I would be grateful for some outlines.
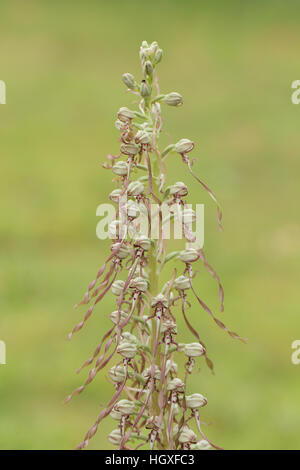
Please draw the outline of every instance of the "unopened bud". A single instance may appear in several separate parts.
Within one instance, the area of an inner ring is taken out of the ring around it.
[[[126,370],[124,366],[122,365],[114,365],[109,371],[109,375],[113,382],[118,382],[116,383],[124,382],[126,377]]]
[[[122,435],[120,429],[115,429],[109,434],[107,438],[111,444],[112,443],[114,445],[118,445],[120,444],[122,439]]]
[[[186,196],[188,193],[188,189],[186,185],[182,182],[176,182],[175,184],[170,187],[170,194],[172,195],[176,195],[182,197]]]
[[[134,413],[135,409],[135,403],[126,399],[121,399],[123,400],[118,401],[114,407],[114,411],[115,410],[123,415],[128,416]]]
[[[151,142],[151,138],[148,132],[144,131],[145,130],[142,130],[138,131],[135,137],[135,139],[136,143],[143,144],[148,144]]]
[[[196,393],[193,394],[188,396],[186,396],[186,405],[188,408],[195,409],[200,408],[206,405],[207,404],[207,400],[203,395]]]
[[[135,344],[126,341],[122,341],[117,348],[117,352],[127,359],[131,359],[132,358],[136,355],[137,351],[137,348]]]
[[[140,211],[139,207],[134,201],[130,200],[129,200],[126,206],[127,212],[127,214],[130,219],[134,219],[138,217],[140,215]]]
[[[129,196],[137,196],[143,193],[145,188],[144,189],[144,185],[141,182],[137,181],[132,181],[128,186],[127,191]]]
[[[115,256],[120,259],[124,259],[129,256],[130,252],[130,248],[126,245],[119,243],[113,243],[110,248],[112,252],[118,250]]]
[[[135,247],[139,247],[143,249],[141,250],[148,251],[149,251],[151,247],[151,240],[145,236],[141,235],[140,237],[135,240],[134,245]]]
[[[140,92],[141,96],[145,98],[145,97],[149,97],[151,94],[151,88],[148,83],[144,80],[143,80],[140,87]]]
[[[126,122],[131,120],[135,117],[135,113],[127,108],[128,107],[121,107],[118,112],[117,115],[119,120]]]
[[[122,143],[120,147],[122,153],[126,155],[134,156],[135,155],[140,151],[140,147],[134,143],[126,144]]]
[[[181,351],[185,352],[183,353],[189,357],[199,357],[205,354],[205,348],[199,343],[194,342],[196,343],[185,344]]]
[[[189,263],[193,262],[199,259],[199,254],[196,249],[192,248],[188,248],[188,249],[181,251],[179,255],[179,258],[182,262]]]
[[[118,161],[120,162],[116,162],[114,166],[113,165],[112,170],[116,175],[121,176],[126,176],[128,173],[128,167],[127,163],[123,161]]]
[[[141,277],[136,277],[130,281],[129,286],[132,289],[134,289],[141,292],[145,292],[148,290],[149,286],[149,281]]]
[[[190,288],[190,279],[183,275],[180,275],[174,282],[174,287],[179,290],[186,290]]]
[[[161,100],[166,104],[172,106],[179,106],[183,104],[183,100],[182,96],[178,93],[177,92],[173,92],[163,96],[165,97]]]
[[[111,201],[119,203],[118,202],[120,197],[122,193],[122,190],[120,189],[116,189],[114,190],[110,193],[109,197],[111,200]]]
[[[122,280],[118,280],[114,282],[111,287],[111,291],[114,295],[118,296],[121,295],[122,292],[125,285],[125,282]]]
[[[146,76],[152,76],[153,72],[153,66],[152,64],[149,60],[145,62],[144,67],[144,72]]]
[[[153,62],[155,65],[159,63],[161,61],[163,53],[162,49],[158,48],[155,53]]]
[[[112,409],[109,415],[110,415],[111,418],[117,421],[120,421],[122,417],[122,414],[120,412],[113,409]]]
[[[168,383],[167,388],[168,391],[173,391],[175,390],[179,392],[183,392],[184,390],[184,382],[182,382],[182,380],[178,378],[173,378],[175,379],[171,379]]]
[[[150,47],[153,51],[157,49],[156,48],[158,47],[158,45],[157,41],[153,41],[150,46]]]
[[[120,311],[116,310],[110,314],[110,318],[111,320],[114,324],[118,324],[121,323],[127,318],[128,314],[121,310]]]
[[[179,442],[182,443],[193,443],[197,442],[197,437],[195,433],[186,425],[184,425],[181,429],[179,436]]]
[[[174,147],[174,151],[181,154],[187,153],[193,150],[195,143],[188,139],[182,139],[176,143]]]
[[[122,79],[125,85],[130,89],[134,89],[136,84],[135,79],[133,75],[129,73],[125,73],[122,75]]]
[[[129,332],[123,332],[122,335],[122,341],[125,341],[133,344],[136,345],[138,344],[138,340],[137,340],[136,336]]]

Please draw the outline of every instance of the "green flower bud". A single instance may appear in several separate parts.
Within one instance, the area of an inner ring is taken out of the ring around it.
[[[127,108],[128,107],[121,107],[118,112],[117,115],[119,120],[123,122],[126,122],[131,120],[135,117],[135,113]]]
[[[151,240],[145,236],[141,235],[140,237],[135,240],[134,246],[142,248],[143,251],[149,251],[151,247]]]
[[[132,289],[139,290],[137,291],[143,292],[147,291],[149,287],[149,281],[141,277],[137,277],[133,279],[132,279],[129,284],[129,287]]]
[[[194,147],[194,142],[188,139],[182,139],[176,143],[174,147],[174,151],[180,154],[184,154],[190,152]]]
[[[134,202],[135,201],[129,200],[126,206],[127,212],[127,214],[130,219],[134,219],[138,217],[140,214],[140,210],[139,206]]]
[[[120,259],[125,259],[130,254],[130,250],[129,246],[122,244],[117,242],[117,243],[112,244],[110,248],[112,252],[118,249],[118,252],[116,253],[116,257]]]
[[[185,425],[181,428],[179,436],[179,442],[182,443],[193,443],[197,442],[197,437],[195,433],[186,425]]]
[[[123,161],[118,161],[120,162],[116,162],[114,166],[113,165],[112,170],[116,175],[121,176],[126,176],[128,173],[128,165],[127,163]]]
[[[114,445],[118,445],[120,444],[122,439],[122,435],[120,429],[115,429],[109,434],[107,438],[111,444],[112,443]]]
[[[111,291],[114,295],[118,296],[122,293],[125,283],[123,280],[118,280],[114,282],[111,287]]]
[[[179,392],[183,392],[184,390],[184,382],[182,382],[182,380],[178,378],[174,378],[169,381],[167,385],[167,390],[169,391],[173,391],[175,390]]]
[[[172,195],[176,195],[182,197],[186,196],[188,193],[188,189],[186,185],[182,182],[176,182],[175,184],[170,187],[170,194]]]
[[[188,249],[181,251],[179,255],[179,259],[183,262],[188,263],[196,261],[199,259],[199,253],[193,248],[188,248]]]
[[[133,143],[129,144],[125,144],[123,143],[120,148],[122,153],[126,155],[134,156],[135,155],[140,151],[140,147],[137,145]]]
[[[188,278],[186,276],[182,275],[181,274],[174,282],[174,287],[179,290],[186,290],[190,288],[190,282]]]
[[[144,190],[145,189],[143,184],[141,182],[137,181],[132,181],[128,186],[127,191],[129,196],[137,196],[143,194]]]
[[[206,405],[207,404],[207,400],[203,395],[196,393],[193,394],[188,396],[186,396],[186,406],[191,409],[197,409],[202,407]]]
[[[124,382],[124,381],[126,377],[126,370],[124,366],[122,365],[114,365],[109,371],[109,375],[113,382],[119,383]]]
[[[122,417],[122,414],[118,411],[114,410],[114,408],[113,408],[110,413],[110,417],[115,420],[118,421],[120,421]]]
[[[183,104],[183,100],[182,96],[178,93],[177,92],[173,92],[164,96],[164,97],[162,100],[164,103],[170,106],[180,106]]]
[[[126,86],[130,89],[134,89],[136,84],[135,79],[133,75],[129,73],[124,73],[122,76],[122,80]]]
[[[122,335],[122,341],[125,341],[136,345],[138,344],[138,340],[137,340],[136,336],[129,332],[123,332]]]
[[[156,50],[156,49],[158,46],[158,45],[157,41],[153,41],[150,46],[151,49]]]
[[[121,310],[122,311],[115,310],[110,314],[110,318],[113,323],[116,324],[122,323],[126,318],[127,318],[128,314]]]
[[[138,131],[135,137],[135,139],[136,143],[141,144],[148,144],[151,142],[151,138],[148,132],[144,131],[145,130],[142,130]]]
[[[144,67],[144,74],[147,76],[152,76],[153,72],[153,66],[152,64],[149,60],[145,62]]]
[[[145,98],[150,96],[151,94],[151,88],[149,84],[144,80],[143,79],[140,88],[140,92],[141,96]]]
[[[147,57],[146,50],[144,47],[141,47],[139,52],[139,56],[142,63],[144,62],[144,59],[145,61]]]
[[[135,344],[126,341],[122,341],[117,348],[117,352],[127,359],[131,359],[132,358],[136,355],[137,351],[137,348]]]
[[[112,201],[118,203],[119,201],[119,199],[122,193],[122,190],[120,189],[116,189],[114,190],[110,193],[109,197],[111,200]]]
[[[128,416],[134,413],[135,409],[135,403],[126,399],[121,399],[123,400],[118,401],[114,407],[114,410],[121,413],[121,415]]]
[[[188,357],[199,357],[205,354],[205,348],[199,343],[195,343],[197,342],[193,343],[185,344],[182,350]]]
[[[162,49],[158,48],[155,53],[153,62],[155,65],[159,63],[161,61],[163,53]]]
[[[203,440],[198,441],[196,444],[191,444],[190,449],[193,450],[211,450],[212,448],[212,447],[208,441],[203,439]]]

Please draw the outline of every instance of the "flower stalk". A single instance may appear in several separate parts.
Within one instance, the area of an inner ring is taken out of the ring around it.
[[[235,339],[245,340],[225,326],[200,297],[194,288],[193,281],[198,271],[195,267],[201,263],[218,285],[221,312],[224,304],[224,292],[219,276],[207,260],[201,247],[197,245],[190,226],[196,219],[196,213],[187,205],[188,187],[183,181],[172,182],[167,188],[167,159],[181,156],[184,166],[209,194],[217,205],[218,224],[221,230],[222,213],[220,205],[214,193],[194,172],[189,154],[194,148],[194,142],[185,138],[160,150],[159,139],[162,129],[162,110],[163,106],[182,107],[183,97],[177,92],[160,93],[156,68],[162,59],[163,52],[156,42],[149,44],[144,40],[139,51],[143,78],[139,83],[131,73],[123,74],[122,79],[129,92],[139,99],[138,108],[134,110],[123,107],[118,110],[115,126],[120,133],[120,153],[116,156],[108,155],[109,162],[103,165],[107,170],[111,170],[117,187],[108,196],[116,208],[116,218],[109,224],[109,234],[112,240],[111,252],[76,307],[91,304],[83,318],[71,331],[69,338],[84,327],[98,304],[109,293],[115,300],[110,316],[112,326],[104,335],[92,354],[77,371],[91,366],[85,382],[66,398],[66,402],[83,391],[95,378],[100,371],[106,369],[114,391],[110,400],[87,432],[77,448],[84,449],[95,435],[104,418],[109,416],[119,424],[108,436],[108,440],[119,449],[193,449],[206,450],[219,447],[206,437],[202,429],[200,417],[201,408],[207,405],[207,399],[198,391],[189,391],[188,377],[195,372],[195,366],[204,360],[213,372],[213,364],[208,355],[206,347],[190,320],[191,298],[195,298],[204,311],[209,314],[217,325]],[[167,253],[167,241],[164,235],[164,224],[170,220],[178,222],[186,242],[186,250],[171,253]],[[181,343],[175,313],[179,303],[184,321],[194,340],[187,344]],[[161,287],[159,274],[174,258],[180,262],[180,273],[175,268],[168,282]],[[185,355],[185,371],[180,371],[176,361],[177,355]],[[145,213],[148,224],[146,232],[141,229],[140,215]],[[163,213],[165,206],[170,207],[170,215],[165,219]],[[154,219],[158,221],[158,227],[154,226]],[[157,228],[157,236],[152,236]]]

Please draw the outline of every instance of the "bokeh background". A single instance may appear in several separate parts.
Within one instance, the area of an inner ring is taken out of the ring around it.
[[[214,377],[204,365],[190,383],[190,392],[199,391],[208,396],[209,404],[202,413],[208,436],[226,449],[300,449],[300,412],[299,407],[300,368],[291,363],[291,342],[300,337],[299,294],[300,225],[299,220],[299,107],[291,103],[291,82],[299,78],[299,21],[300,5],[292,1],[155,1],[33,1],[2,0],[0,7],[1,79],[7,83],[7,105],[1,105],[0,292],[0,337],[7,345],[7,364],[0,366],[0,449],[69,449],[75,447],[111,395],[112,388],[101,373],[86,391],[67,405],[62,404],[63,397],[83,382],[86,372],[76,376],[76,368],[88,357],[109,324],[107,318],[114,304],[110,298],[99,304],[87,327],[67,343],[66,335],[85,313],[72,308],[105,258],[109,243],[96,240],[96,205],[107,201],[107,195],[114,188],[111,175],[101,166],[109,152],[118,153],[118,134],[113,124],[119,106],[133,106],[133,97],[127,94],[120,78],[125,71],[141,77],[137,51],[142,40],[157,40],[165,53],[159,68],[161,91],[179,91],[185,99],[181,109],[165,108],[166,143],[186,137],[196,141],[195,170],[216,191],[224,207],[224,234],[218,233],[214,204],[187,173],[178,156],[168,157],[168,182],[185,181],[189,186],[193,202],[205,202],[205,248],[207,256],[222,277],[226,292],[224,322],[249,340],[246,346],[229,338],[194,304],[191,318],[206,342],[216,370]],[[202,271],[196,284],[209,304],[217,310],[217,289],[214,281]],[[90,448],[111,448],[105,435],[116,426],[109,417],[92,441]],[[180,322],[181,341],[193,339]]]

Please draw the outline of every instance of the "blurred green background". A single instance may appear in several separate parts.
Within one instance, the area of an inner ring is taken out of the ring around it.
[[[206,394],[209,404],[201,416],[211,425],[205,429],[209,437],[226,449],[299,449],[299,404],[300,366],[291,365],[291,342],[300,337],[299,284],[300,225],[299,220],[299,107],[291,103],[291,82],[299,78],[299,5],[292,1],[151,1],[28,1],[2,0],[0,8],[1,79],[7,84],[7,105],[1,105],[0,294],[1,298],[0,337],[7,345],[7,364],[0,366],[0,449],[67,449],[75,447],[111,395],[112,388],[101,373],[85,392],[67,405],[62,405],[63,398],[83,382],[86,372],[76,376],[75,370],[90,354],[110,323],[107,319],[114,304],[110,297],[98,306],[86,327],[68,343],[65,336],[85,312],[72,309],[105,258],[109,243],[96,240],[96,205],[107,201],[107,195],[113,189],[112,176],[101,167],[108,153],[118,153],[118,134],[113,124],[119,106],[134,106],[120,79],[123,72],[130,72],[141,78],[137,51],[142,40],[157,40],[165,52],[159,68],[161,91],[179,91],[185,99],[181,109],[164,108],[166,143],[186,137],[196,141],[195,170],[216,192],[224,207],[224,234],[217,231],[215,206],[188,174],[179,157],[168,156],[168,184],[183,179],[189,186],[193,202],[205,202],[205,252],[226,286],[224,322],[249,340],[246,346],[229,338],[194,303],[192,317],[215,364],[215,377],[201,362],[201,371],[190,383],[190,391]],[[217,310],[217,289],[214,281],[202,270],[196,284],[208,304]],[[105,436],[116,425],[109,417],[92,441],[90,448],[111,448]],[[193,340],[180,322],[180,340]]]

